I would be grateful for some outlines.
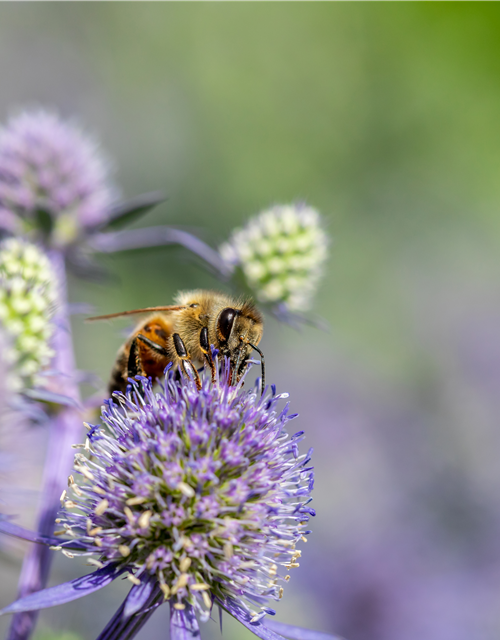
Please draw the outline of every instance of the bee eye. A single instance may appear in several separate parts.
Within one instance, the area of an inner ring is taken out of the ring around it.
[[[217,326],[220,337],[225,341],[227,341],[230,335],[236,315],[238,314],[237,310],[230,308],[225,308],[221,313],[219,317]]]

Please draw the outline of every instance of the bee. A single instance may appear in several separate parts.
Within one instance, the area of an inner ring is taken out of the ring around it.
[[[217,349],[220,355],[229,359],[231,384],[235,384],[242,376],[253,349],[260,354],[262,375],[261,380],[262,394],[265,387],[265,372],[264,355],[258,347],[263,331],[263,317],[251,300],[239,299],[218,292],[203,290],[179,292],[174,305],[143,308],[89,318],[90,321],[110,319],[134,314],[149,313],[137,326],[119,350],[112,372],[108,388],[110,395],[115,391],[125,392],[129,377],[140,375],[151,377],[154,381],[162,376],[167,365],[171,363],[193,379],[200,390],[202,385],[196,365],[206,362],[211,370],[212,381],[215,381],[216,372],[211,349],[211,345]]]

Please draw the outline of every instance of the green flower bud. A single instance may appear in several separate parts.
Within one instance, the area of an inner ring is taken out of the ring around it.
[[[0,325],[10,342],[9,357],[12,363],[12,379],[18,378],[17,387],[27,388],[37,384],[40,372],[49,364],[54,353],[50,345],[50,341],[53,331],[53,325],[51,321],[55,311],[57,302],[57,289],[56,280],[49,259],[37,246],[15,238],[11,238],[0,243]]]
[[[249,221],[246,226],[233,232],[228,242],[219,247],[221,256],[230,269],[241,269],[246,283],[260,302],[275,304],[284,304],[288,310],[297,312],[309,309],[328,253],[328,238],[320,223],[320,216],[316,210],[305,205],[279,205],[263,212]]]

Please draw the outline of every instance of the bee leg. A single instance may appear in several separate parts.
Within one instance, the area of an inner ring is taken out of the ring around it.
[[[157,353],[166,357],[168,357],[168,352],[161,346],[141,334],[138,334],[131,343],[127,367],[127,377],[132,378],[138,375],[147,377],[143,366],[138,346],[138,342],[139,340],[147,345],[151,349]]]
[[[168,351],[162,346],[156,343],[145,336],[141,334],[137,334],[136,340],[139,340],[148,346],[152,350],[158,354],[167,357],[169,357]]]
[[[215,381],[216,375],[215,365],[212,356],[209,341],[208,334],[208,330],[206,327],[202,327],[200,334],[200,347],[207,361],[211,371],[211,375],[212,383],[216,382]]]
[[[132,378],[138,375],[145,375],[139,355],[139,351],[137,341],[137,335],[131,343],[127,366],[127,377]]]
[[[178,333],[174,333],[172,336],[175,348],[177,355],[181,360],[180,365],[184,373],[187,377],[191,377],[188,372],[188,368],[193,376],[195,382],[198,389],[201,390],[201,381],[198,372],[192,363],[187,352],[185,345],[182,339]]]

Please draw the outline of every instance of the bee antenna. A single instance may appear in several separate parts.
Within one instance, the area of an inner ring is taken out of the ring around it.
[[[247,342],[248,345],[258,352],[261,358],[261,371],[262,375],[261,380],[261,395],[265,394],[264,393],[265,387],[265,361],[263,352],[256,346],[249,342]]]
[[[172,305],[168,306],[164,306],[150,307],[138,309],[131,310],[87,318],[85,322],[88,322],[111,319],[135,314],[152,312],[157,311],[175,311],[182,310],[188,308],[184,305]]]

